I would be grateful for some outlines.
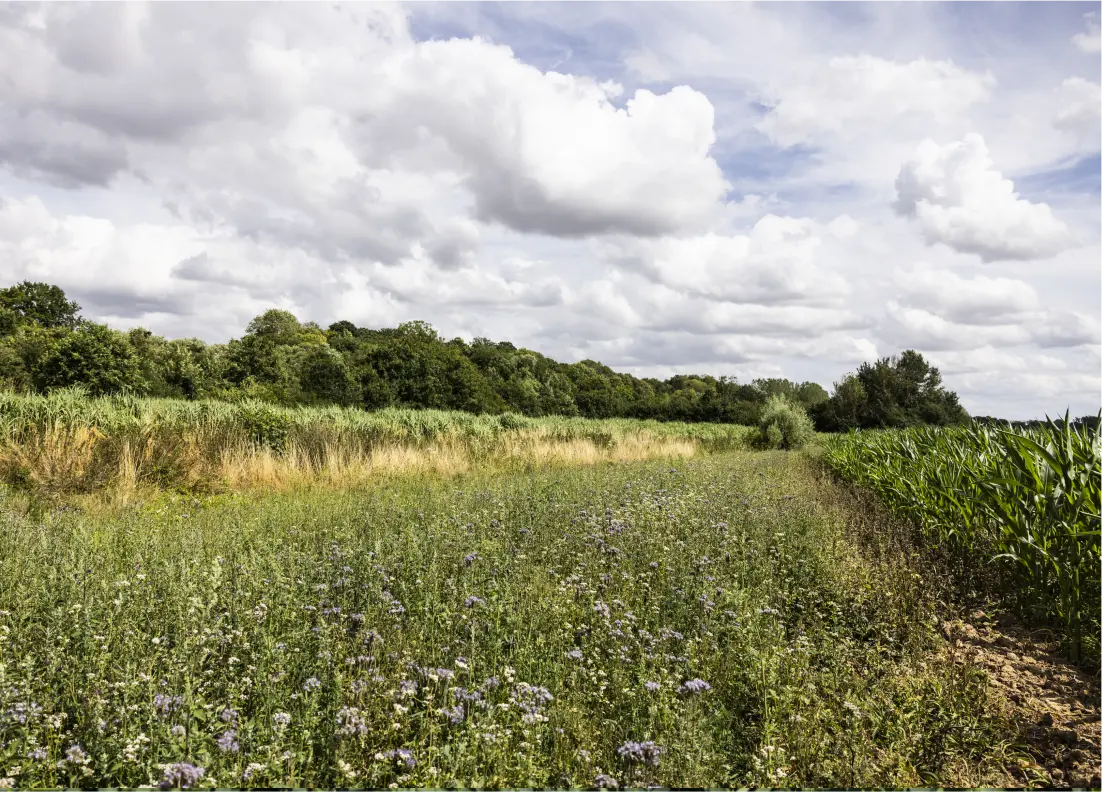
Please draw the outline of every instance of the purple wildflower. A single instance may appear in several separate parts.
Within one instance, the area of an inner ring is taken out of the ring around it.
[[[681,687],[681,691],[687,693],[692,694],[704,692],[711,690],[711,685],[707,682],[699,678],[695,678],[684,682]]]
[[[71,764],[76,765],[82,765],[88,763],[88,755],[79,744],[72,744],[66,751],[66,761]]]
[[[577,648],[565,653],[565,656],[570,659],[580,661],[584,659],[584,656],[581,650]]]
[[[602,773],[597,775],[594,780],[594,786],[599,789],[610,789],[615,790],[619,788],[619,785],[617,781],[614,777]]]
[[[164,770],[164,776],[159,788],[163,790],[175,788],[188,789],[194,786],[205,774],[205,769],[185,762],[167,765]]]
[[[289,725],[291,721],[291,716],[285,712],[277,712],[272,715],[272,720],[277,729],[282,729]]]
[[[384,590],[382,593],[383,598],[389,603],[388,614],[400,616],[406,613],[406,610],[403,604],[392,594],[388,591]]]
[[[416,767],[417,761],[410,749],[401,748],[389,750],[381,755],[384,760],[397,761],[404,764],[408,768]]]
[[[543,719],[542,712],[543,707],[552,701],[554,697],[546,688],[539,686],[533,686],[522,682],[517,684],[512,700],[515,705],[525,713],[521,719],[526,723],[535,723]]]
[[[29,752],[27,756],[32,760],[41,761],[45,760],[48,755],[46,748],[38,747]]]
[[[468,596],[465,601],[465,605],[468,609],[485,604],[485,600],[479,597],[475,596]]]
[[[158,693],[153,697],[153,706],[163,718],[180,709],[183,703],[182,696],[177,696]]]
[[[309,692],[319,689],[321,686],[321,682],[315,677],[309,677],[305,682],[303,686],[304,691]]]
[[[661,689],[661,685],[658,681],[648,681],[644,683],[645,689],[650,692],[655,692]]]
[[[217,745],[221,751],[231,753],[237,753],[239,749],[236,732],[233,730],[227,730],[217,739]]]
[[[15,722],[21,724],[25,724],[29,718],[33,718],[41,713],[41,707],[35,701],[28,705],[22,702],[16,702],[4,713],[4,718],[10,722]]]
[[[665,752],[665,748],[649,740],[644,742],[628,741],[622,744],[617,750],[619,755],[630,762],[645,764],[655,766],[659,764],[661,754]]]
[[[463,562],[466,567],[470,567],[476,560],[480,558],[479,554],[476,552],[472,552],[464,557]]]
[[[465,714],[465,709],[462,704],[458,704],[451,708],[445,708],[440,711],[446,716],[451,724],[457,725],[463,721]]]
[[[411,696],[417,692],[419,686],[417,682],[412,680],[400,680],[400,689],[403,695]]]
[[[338,712],[336,718],[340,733],[347,736],[367,734],[368,728],[364,714],[360,709],[351,707],[343,707]]]
[[[234,708],[225,708],[220,715],[220,719],[224,722],[232,725],[236,723],[239,714]]]

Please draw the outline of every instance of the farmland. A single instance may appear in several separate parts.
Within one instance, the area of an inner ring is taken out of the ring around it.
[[[934,631],[932,603],[919,586],[882,584],[915,574],[903,565],[880,568],[857,565],[831,509],[795,498],[800,486],[815,487],[801,459],[778,454],[715,457],[676,467],[657,462],[509,477],[383,488],[359,494],[230,498],[220,505],[152,507],[106,522],[60,512],[44,525],[12,515],[0,549],[4,644],[5,768],[19,763],[24,785],[140,785],[174,778],[159,765],[184,762],[204,768],[204,782],[318,785],[587,785],[603,775],[622,783],[688,786],[795,783],[823,786],[981,781],[998,727],[976,676],[948,664],[918,665]]]
[[[889,442],[912,443],[917,461],[936,442],[966,442],[952,434],[863,433],[829,441],[823,453],[753,451],[750,427],[386,412],[88,398],[65,394],[8,397],[3,404],[5,476],[0,554],[0,781],[7,786],[316,787],[716,787],[1020,786],[1053,784],[1052,761],[1028,739],[1029,727],[977,662],[963,662],[944,638],[975,603],[958,605],[952,560],[970,551],[983,563],[998,553],[977,542],[943,558],[936,549],[938,529],[911,502],[872,501],[876,481],[862,480],[862,495],[836,479],[848,463],[916,492],[919,466],[887,472]],[[407,465],[367,467],[342,479],[333,473],[335,448],[348,458],[405,452]],[[1090,783],[1080,762],[1066,781]],[[1060,610],[1036,614],[1060,626]],[[424,461],[452,452],[448,466]]]
[[[1082,425],[1074,429],[1066,419],[1059,425],[1051,420],[1037,429],[1020,432],[1004,428],[952,428],[854,434],[830,442],[826,462],[845,478],[876,493],[893,513],[914,519],[929,542],[943,545],[959,562],[972,567],[990,564],[1025,618],[1056,626],[1072,659],[1096,665],[1099,657],[1100,579],[1100,502],[1102,498],[1098,431]]]

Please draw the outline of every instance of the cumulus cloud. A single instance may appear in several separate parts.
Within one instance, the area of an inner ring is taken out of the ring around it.
[[[1010,259],[1023,260],[1046,258],[1067,248],[1071,242],[1069,228],[1055,216],[1047,204],[1030,202],[1019,197],[1012,182],[994,168],[983,138],[976,134],[968,134],[963,140],[942,146],[931,140],[924,141],[901,169],[896,181],[897,200],[894,207],[899,214],[916,219],[929,244],[942,243],[960,252],[976,254],[985,262]]]
[[[1079,312],[1049,314],[1045,320],[1036,326],[1033,335],[1034,342],[1041,348],[1074,347],[1100,343],[1100,327],[1098,319],[1089,317]]]
[[[1085,53],[1097,53],[1102,51],[1102,30],[1099,25],[1097,11],[1083,16],[1087,27],[1087,32],[1076,33],[1073,37],[1073,41],[1080,50]]]
[[[950,270],[919,265],[908,271],[897,270],[895,279],[902,292],[901,299],[909,306],[936,313],[949,321],[965,325],[995,325],[1022,320],[1040,308],[1038,295],[1031,285],[1019,280],[1002,277],[977,276],[965,278]]]
[[[852,234],[856,228],[851,218],[840,218],[825,226],[808,218],[782,217],[770,214],[759,220],[748,233],[740,235],[705,234],[700,236],[666,237],[654,240],[638,240],[615,247],[608,257],[611,262],[638,271],[653,282],[697,296],[728,303],[751,304],[832,304],[848,293],[848,285],[838,274],[823,266],[818,251],[829,241]]]
[[[896,282],[902,294],[886,303],[885,320],[882,330],[901,345],[936,350],[973,350],[989,347],[1005,347],[1031,344],[1041,349],[1080,347],[1099,343],[1099,322],[1079,312],[1054,311],[1043,307],[1034,288],[1019,280],[980,276],[965,278],[949,270],[920,266],[908,271],[896,271]]]
[[[1076,77],[1065,79],[1058,90],[1064,104],[1053,122],[1057,128],[1089,140],[1096,144],[1099,136],[1100,118],[1102,118],[1102,87],[1097,83]]]
[[[915,60],[903,63],[863,54],[858,56],[835,57],[798,86],[771,90],[775,98],[765,97],[771,109],[757,127],[773,140],[784,146],[813,142],[818,135],[851,131],[859,125],[910,116],[926,116],[938,124],[956,119],[972,105],[987,100],[996,81],[992,74],[967,71],[948,61]]]
[[[661,93],[640,89],[627,98],[617,83],[541,70],[519,60],[510,48],[475,38],[415,43],[409,35],[404,12],[388,7],[346,9],[269,6],[223,7],[204,15],[182,6],[146,4],[17,7],[0,19],[0,165],[16,174],[62,187],[109,186],[134,173],[164,192],[183,219],[229,226],[248,239],[303,250],[336,262],[367,260],[393,265],[423,250],[444,270],[469,263],[480,238],[477,223],[569,238],[614,232],[650,236],[704,227],[722,213],[728,184],[709,150],[715,140],[713,108],[704,94],[683,85]]]
[[[454,157],[448,163],[461,172],[474,197],[479,217],[522,231],[571,236],[615,232],[654,236],[700,222],[717,210],[728,186],[709,150],[715,140],[713,107],[704,95],[683,85],[659,95],[641,88],[619,108],[614,102],[623,92],[621,85],[536,69],[519,61],[511,50],[479,39],[425,42],[394,57],[382,66],[388,78],[368,101],[369,111],[356,121],[364,159],[375,164],[410,160],[423,142],[412,131],[438,139]]]
[[[923,350],[968,350],[990,345],[1004,347],[1029,343],[1031,335],[1027,328],[1016,324],[1004,324],[980,326],[954,322],[929,310],[909,306],[890,299],[885,306],[885,321],[881,328],[882,332],[898,346]]]

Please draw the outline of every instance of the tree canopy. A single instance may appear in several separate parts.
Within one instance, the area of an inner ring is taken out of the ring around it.
[[[820,431],[843,431],[854,428],[906,427],[920,425],[946,425],[960,423],[968,418],[955,393],[944,389],[939,369],[930,366],[921,354],[913,350],[908,350],[897,356],[861,364],[855,374],[849,374],[834,385],[834,394],[828,399],[820,402],[811,410]]]
[[[852,428],[954,423],[968,418],[955,394],[943,388],[940,373],[913,350],[865,364],[836,383],[832,394],[816,383],[773,378],[741,384],[733,378],[685,373],[662,380],[617,372],[593,359],[565,364],[506,341],[445,339],[426,321],[410,321],[393,328],[371,329],[340,319],[324,329],[285,310],[271,309],[251,320],[242,337],[213,345],[197,339],[168,340],[140,327],[125,334],[79,318],[79,306],[55,285],[25,282],[0,290],[0,387],[40,391],[80,383],[96,394],[124,392],[174,398],[258,399],[279,404],[344,405],[371,409],[394,406],[467,410],[476,413],[516,412],[531,416],[633,417],[696,422],[723,422],[758,425],[769,398],[782,399],[809,412],[820,431],[842,431]]]

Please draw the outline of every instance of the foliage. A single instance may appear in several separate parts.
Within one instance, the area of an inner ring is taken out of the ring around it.
[[[17,325],[32,324],[47,328],[60,327],[74,327],[77,323],[80,306],[67,299],[63,291],[57,286],[27,281],[0,290],[0,336],[12,332]]]
[[[196,339],[166,340],[141,327],[113,337],[112,348],[120,361],[133,355],[137,366],[116,366],[109,377],[94,365],[57,365],[56,348],[69,346],[68,333],[83,332],[106,339],[111,332],[104,326],[69,322],[76,309],[56,286],[26,283],[3,292],[22,296],[9,301],[23,313],[0,306],[0,386],[22,391],[43,390],[63,384],[84,384],[94,393],[132,392],[167,398],[247,400],[256,399],[282,406],[334,405],[376,409],[394,407],[467,411],[476,414],[518,413],[531,417],[637,418],[679,422],[733,423],[756,426],[768,397],[779,394],[809,410],[827,402],[827,393],[818,385],[771,378],[742,385],[731,378],[681,374],[665,380],[633,377],[591,360],[565,364],[504,341],[444,339],[425,321],[406,322],[395,328],[369,329],[344,320],[331,323],[326,331],[281,309],[268,310],[250,321],[243,336],[223,344],[208,344]]]
[[[63,510],[26,517],[5,501],[0,546],[0,776],[24,788],[246,787],[253,788],[584,788],[604,784],[634,788],[1007,786],[999,738],[1008,727],[989,706],[983,676],[935,651],[934,602],[909,568],[862,561],[844,534],[845,521],[815,499],[816,479],[797,455],[761,454],[706,459],[671,468],[668,462],[446,481],[401,481],[346,494],[164,499],[108,517]]]
[[[101,325],[81,323],[73,331],[61,335],[47,350],[35,367],[34,376],[36,385],[43,390],[79,385],[85,387],[93,395],[145,390],[138,357],[125,335]]]
[[[857,432],[831,440],[824,458],[842,476],[877,493],[894,512],[915,518],[931,540],[942,543],[969,559],[984,558],[999,569],[1009,592],[1026,616],[1060,625],[1069,653],[1074,660],[1098,662],[1100,609],[1099,503],[1102,498],[1098,428],[1082,424],[1074,429],[1067,417],[1059,423],[1049,420],[1042,428],[1021,431],[975,426],[939,429],[927,428],[893,432]]]
[[[940,372],[926,362],[923,356],[914,350],[907,350],[897,357],[879,359],[873,363],[863,363],[855,374],[848,375],[834,385],[834,393],[829,399],[813,405],[812,413],[818,430],[831,433],[856,428],[894,428],[925,425],[948,425],[961,423],[969,417],[959,403],[957,395],[943,387]]]
[[[811,442],[815,433],[812,423],[803,407],[783,395],[774,395],[769,398],[762,413],[759,424],[760,437],[759,441],[764,447],[787,450],[797,450],[803,448]]]

